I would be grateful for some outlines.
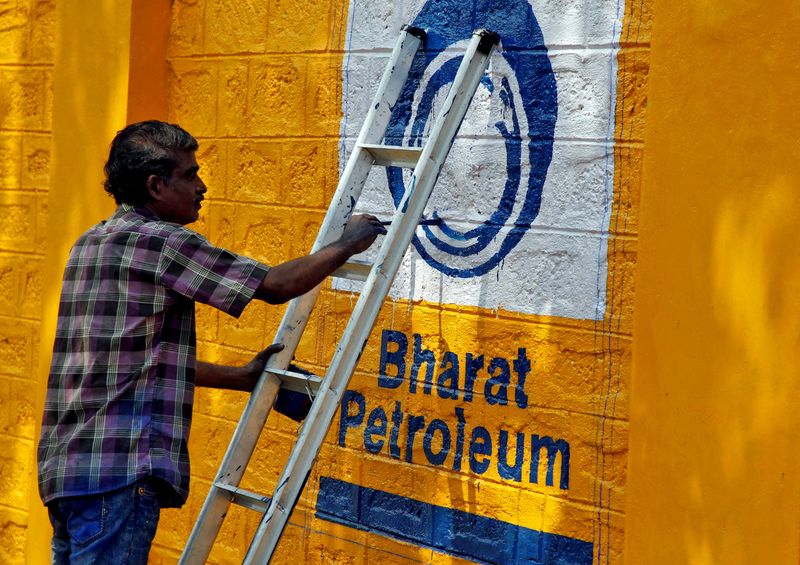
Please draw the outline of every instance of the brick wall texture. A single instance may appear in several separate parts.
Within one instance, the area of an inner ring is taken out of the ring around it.
[[[542,209],[556,217],[580,207],[586,191],[569,191],[573,181],[593,192],[600,226],[586,227],[593,217],[575,219],[575,226],[553,222],[530,231],[525,238],[545,244],[483,277],[517,283],[523,297],[530,279],[546,284],[548,269],[568,269],[581,241],[593,241],[592,303],[601,305],[598,315],[555,315],[543,308],[531,310],[459,298],[462,287],[480,297],[481,279],[426,278],[424,295],[415,296],[412,287],[423,283],[409,275],[384,306],[338,414],[275,558],[275,563],[468,563],[493,550],[508,563],[532,554],[543,563],[623,563],[634,274],[647,90],[651,0],[631,0],[616,7],[590,0],[531,2],[555,67],[560,113],[590,111],[585,121],[556,123],[554,155],[574,155],[551,164],[549,175],[562,192],[544,192]],[[360,88],[370,96],[376,85],[361,76],[385,61],[400,23],[413,20],[425,2],[173,0],[170,15],[168,117],[199,137],[201,173],[210,190],[196,229],[215,243],[273,265],[309,251],[336,184],[350,138],[342,117],[359,114]],[[0,0],[0,360],[0,529],[0,562],[20,562],[24,549],[35,425],[40,417],[33,410],[37,360],[49,151],[55,1]],[[163,511],[150,562],[176,563],[247,398],[241,394],[201,389],[197,395],[191,440],[192,492],[185,508]],[[270,343],[284,309],[253,302],[238,321],[203,306],[197,308],[200,359],[239,365]],[[326,284],[296,356],[298,363],[323,374],[357,299],[347,289]],[[269,420],[242,486],[250,490],[271,493],[299,426],[275,413]],[[240,563],[260,516],[232,507],[209,562]],[[569,312],[583,273],[560,277],[558,309]],[[587,16],[561,33],[548,26],[559,12]],[[502,151],[502,137],[480,134],[476,145]],[[477,26],[483,23],[482,2],[468,2]],[[480,208],[478,197],[464,197],[462,207]],[[470,155],[461,153],[456,168],[468,169]],[[342,514],[341,497],[349,495],[352,512]],[[543,437],[569,448],[547,450]],[[583,124],[598,124],[598,136]],[[420,376],[415,390],[409,374]]]
[[[3,445],[0,461],[0,563],[20,563],[24,557],[28,502],[31,485],[34,431],[39,416],[34,413],[40,323],[42,282],[40,272],[44,253],[47,193],[49,182],[53,53],[54,44],[55,2],[47,0],[5,0],[0,3],[0,361],[0,441]]]

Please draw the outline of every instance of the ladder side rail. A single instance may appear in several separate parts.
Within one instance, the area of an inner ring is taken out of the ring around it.
[[[339,405],[341,398],[355,368],[404,255],[410,243],[442,166],[488,62],[494,42],[485,47],[485,32],[475,33],[469,45],[439,117],[434,127],[412,178],[418,178],[417,184],[406,191],[359,299],[313,405],[281,476],[268,509],[263,517],[243,563],[249,565],[267,563],[273,554],[290,515],[300,495]],[[443,136],[439,142],[431,143],[437,136]]]
[[[321,288],[320,284],[314,289],[290,302],[275,337],[275,342],[284,344],[284,350],[270,357],[264,371],[248,401],[223,458],[215,482],[222,480],[228,485],[238,486],[245,471],[278,393],[281,382],[279,378],[268,373],[268,369],[286,369],[293,357]],[[391,117],[391,110],[402,92],[411,65],[422,40],[404,29],[398,38],[358,139],[363,143],[382,138]],[[314,252],[340,237],[364,186],[373,161],[371,154],[356,145],[344,171],[329,209],[312,248]],[[182,554],[179,564],[204,563],[207,559],[231,502],[230,494],[213,483]]]
[[[337,203],[330,207],[323,221],[317,239],[312,248],[312,252],[320,249],[340,237],[360,195],[374,161],[372,155],[361,147],[362,144],[376,144],[383,138],[394,107],[401,94],[416,53],[422,42],[420,38],[403,29],[395,45],[386,68],[370,106],[362,128],[341,177],[332,201]]]

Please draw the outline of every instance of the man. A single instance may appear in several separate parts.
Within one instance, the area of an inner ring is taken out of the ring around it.
[[[195,385],[251,392],[269,356],[284,346],[272,345],[243,367],[226,367],[196,361],[194,302],[206,303],[236,317],[253,298],[273,304],[283,303],[314,288],[352,255],[366,250],[385,229],[374,216],[353,216],[339,240],[315,253],[270,268],[258,262],[214,246],[184,226],[197,220],[206,191],[195,157],[197,141],[179,126],[149,120],[126,127],[113,139],[106,167],[105,189],[119,204],[113,216],[84,233],[72,248],[65,271],[41,437],[38,448],[40,492],[54,528],[52,547],[54,563],[146,563],[161,507],[180,507],[188,496],[189,466],[187,446]]]

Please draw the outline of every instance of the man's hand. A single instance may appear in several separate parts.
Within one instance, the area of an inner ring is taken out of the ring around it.
[[[272,267],[256,291],[255,297],[272,304],[279,304],[306,293],[314,288],[352,256],[365,250],[372,244],[378,235],[386,233],[386,229],[376,217],[371,215],[358,215],[351,218],[339,239],[310,255],[292,260]]]
[[[232,367],[212,364],[198,361],[196,371],[195,382],[196,386],[252,392],[260,377],[270,356],[284,349],[284,344],[277,343],[269,346],[258,354],[246,365],[242,367]]]
[[[340,239],[344,244],[352,246],[353,254],[361,253],[370,247],[378,235],[387,233],[386,229],[378,218],[372,215],[366,214],[351,217]]]
[[[269,346],[258,354],[243,368],[245,372],[245,378],[252,381],[251,391],[255,386],[256,382],[263,372],[265,366],[270,356],[283,350],[284,349],[284,345],[280,343],[276,343]]]

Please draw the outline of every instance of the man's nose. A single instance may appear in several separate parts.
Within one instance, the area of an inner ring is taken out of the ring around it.
[[[202,178],[198,177],[198,182],[197,186],[199,194],[203,194],[207,192],[207,187]]]

